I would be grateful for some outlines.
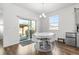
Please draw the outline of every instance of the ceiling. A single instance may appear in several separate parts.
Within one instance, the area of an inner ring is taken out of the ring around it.
[[[43,13],[41,12],[47,13],[54,12],[52,11],[58,10],[65,7],[75,4],[76,3],[16,3],[16,5],[20,6],[27,9],[39,14]]]

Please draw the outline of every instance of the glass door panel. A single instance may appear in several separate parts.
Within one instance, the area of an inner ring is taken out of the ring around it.
[[[22,40],[26,40],[30,39],[30,37],[29,34],[30,36],[29,29],[30,24],[29,26],[30,23],[29,22],[31,21],[27,20],[19,19],[19,31],[21,42]]]
[[[26,41],[31,40],[32,36],[35,32],[36,31],[35,26],[35,21],[26,19],[27,20],[21,19],[19,19],[19,29],[20,41]]]

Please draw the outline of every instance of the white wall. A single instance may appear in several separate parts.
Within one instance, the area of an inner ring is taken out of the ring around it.
[[[50,16],[59,15],[60,16],[59,27],[59,31],[56,31],[57,35],[57,37],[61,38],[65,38],[65,33],[68,32],[72,32],[76,31],[75,20],[74,8],[78,8],[79,6],[79,4],[74,5],[70,6],[69,6],[65,8],[55,11],[47,15],[50,17]],[[53,33],[53,30],[52,31]]]
[[[19,40],[19,33],[18,35],[19,29],[17,28],[19,28],[18,24],[18,20],[17,16],[24,17],[22,18],[35,19],[36,21],[36,14],[35,14],[32,12],[23,8],[17,6],[13,4],[4,4],[4,8],[3,6],[4,10],[3,12],[4,14],[4,36],[3,43],[3,47],[5,47],[19,43],[20,38]]]

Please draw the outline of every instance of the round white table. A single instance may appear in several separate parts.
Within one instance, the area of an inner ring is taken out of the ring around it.
[[[55,34],[53,33],[47,32],[43,32],[41,33],[37,33],[33,34],[33,38],[32,41],[35,42],[35,48],[37,51],[46,52],[53,50],[52,49],[52,42],[56,41],[55,40]]]

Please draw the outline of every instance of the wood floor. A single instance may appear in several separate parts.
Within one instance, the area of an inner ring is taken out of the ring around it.
[[[53,48],[51,52],[43,53],[45,52],[37,52],[33,47],[34,42],[33,44],[28,44],[30,45],[23,46],[19,44],[20,45],[16,44],[16,45],[5,48],[0,47],[0,54],[3,55],[79,55],[79,48],[77,48],[70,46],[64,44],[56,41],[57,42],[53,42],[55,43]]]

